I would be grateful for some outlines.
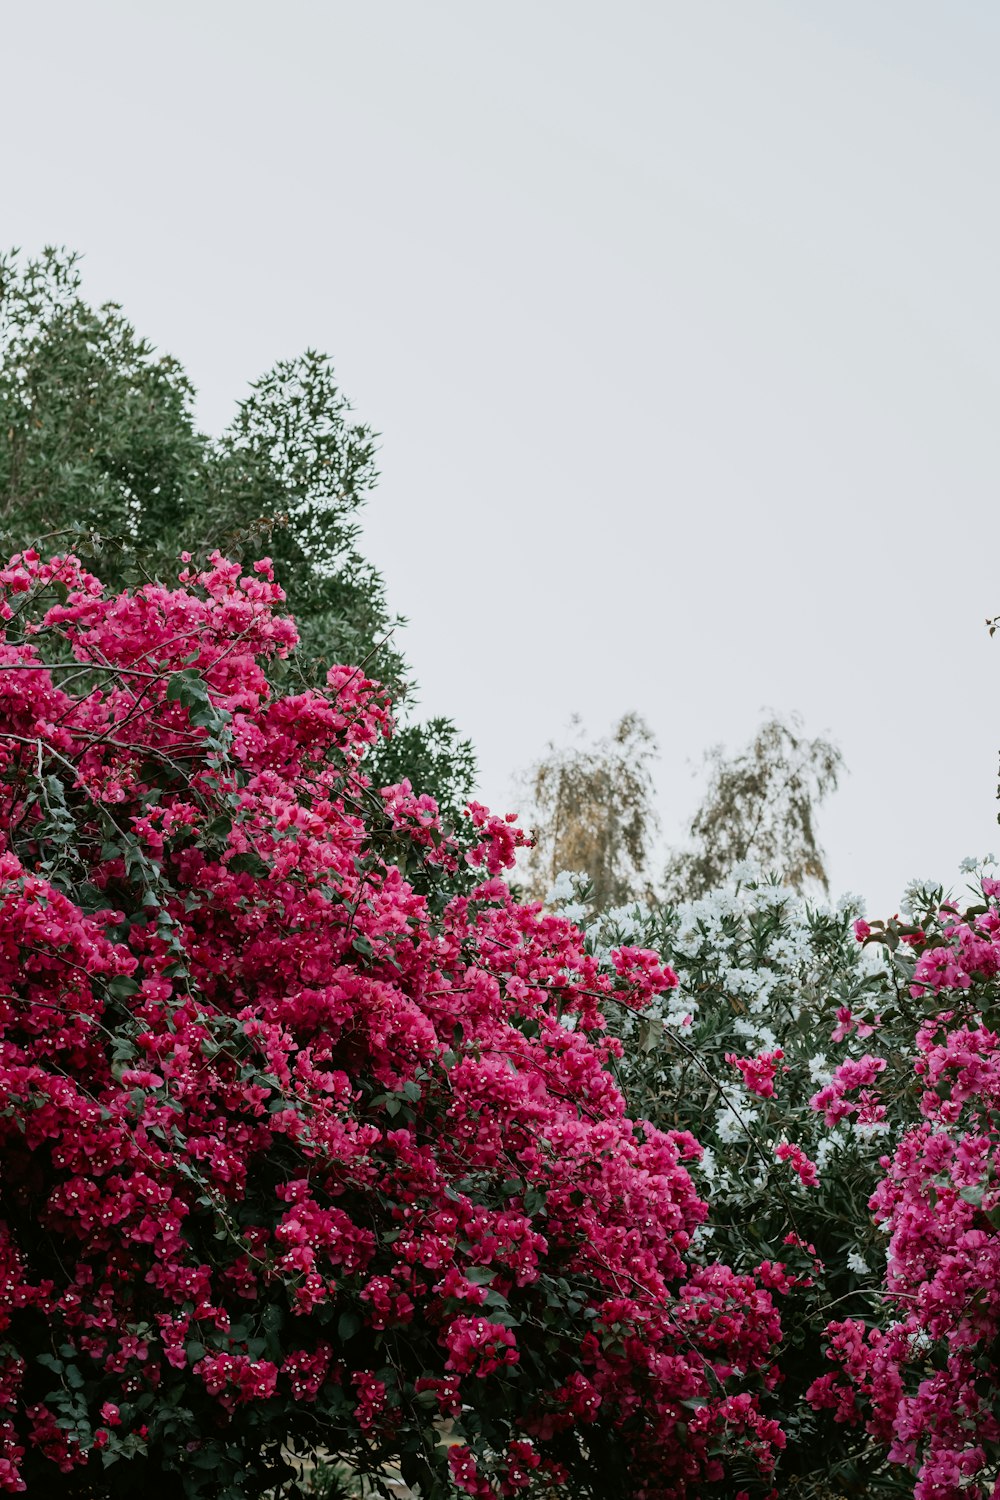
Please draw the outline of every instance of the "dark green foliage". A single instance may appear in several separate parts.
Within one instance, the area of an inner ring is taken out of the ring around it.
[[[76,258],[48,250],[38,260],[21,263],[16,254],[0,258],[0,515],[6,544],[21,545],[60,533],[96,531],[134,545],[138,554],[153,556],[171,522],[180,518],[189,495],[201,497],[209,446],[192,422],[193,390],[179,364],[140,339],[115,306],[92,309],[80,298]],[[175,532],[173,555],[180,549]]]
[[[375,432],[354,420],[328,356],[312,351],[280,363],[254,383],[222,437],[213,440],[194,425],[194,390],[181,364],[140,337],[115,303],[92,308],[82,295],[78,257],[50,248],[34,261],[13,253],[0,258],[0,551],[75,549],[84,560],[101,555],[96,570],[112,588],[152,576],[170,584],[177,576],[182,548],[201,561],[213,548],[242,561],[270,554],[303,638],[292,671],[315,682],[333,661],[357,664],[389,688],[398,704],[412,697],[413,683],[394,636],[403,621],[389,612],[382,577],[358,550],[358,512],[377,481]],[[377,771],[391,781],[408,775],[415,786],[456,809],[469,795],[475,772],[472,748],[446,719],[407,726]]]
[[[476,776],[475,755],[470,741],[459,739],[455,726],[449,719],[437,717],[420,724],[404,726],[390,740],[377,747],[369,763],[372,777],[380,785],[395,785],[407,776],[418,790],[431,789],[446,823],[455,825],[473,789]]]

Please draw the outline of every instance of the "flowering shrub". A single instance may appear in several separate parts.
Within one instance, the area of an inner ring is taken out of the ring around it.
[[[775,1477],[780,1491],[817,1496],[877,1491],[925,1500],[983,1500],[1000,1495],[1000,1023],[1000,880],[982,872],[973,905],[963,910],[934,887],[912,890],[909,917],[868,923],[849,899],[834,911],[814,908],[749,868],[708,899],[655,912],[634,908],[598,916],[588,927],[588,948],[607,963],[609,942],[637,939],[670,954],[681,983],[638,1017],[625,1012],[616,1028],[628,1043],[619,1071],[632,1107],[658,1123],[698,1130],[705,1152],[691,1170],[711,1191],[711,1217],[696,1233],[692,1254],[716,1252],[737,1270],[750,1268],[783,1298],[784,1343],[776,1400],[789,1441]],[[561,909],[586,919],[585,887],[564,876],[552,896]]]
[[[609,967],[612,947],[634,941],[667,954],[681,982],[640,1013],[618,1009],[611,1023],[626,1048],[617,1069],[632,1111],[664,1128],[690,1130],[703,1149],[689,1168],[710,1202],[710,1216],[694,1235],[694,1258],[720,1257],[739,1272],[763,1279],[780,1301],[784,1346],[771,1400],[788,1439],[774,1478],[780,1492],[815,1497],[846,1494],[865,1486],[884,1465],[865,1431],[825,1424],[805,1398],[810,1383],[828,1370],[822,1336],[833,1310],[875,1316],[884,1251],[866,1203],[880,1179],[888,1127],[857,1118],[849,1104],[833,1129],[813,1105],[843,1059],[850,1066],[890,1011],[895,985],[880,947],[859,945],[852,928],[858,914],[858,898],[848,898],[833,909],[815,906],[750,865],[737,868],[728,884],[703,899],[657,909],[631,907],[592,916],[585,880],[563,875],[550,895],[554,908],[586,924],[588,950]],[[915,1106],[900,1098],[895,1113],[915,1117]]]
[[[830,1411],[837,1422],[863,1430],[886,1452],[888,1461],[915,1476],[914,1500],[979,1500],[1000,1495],[1000,1176],[1000,1053],[997,976],[1000,971],[1000,880],[982,878],[983,901],[961,911],[951,903],[928,909],[902,933],[881,925],[860,934],[864,941],[908,945],[896,967],[907,984],[899,1008],[915,1022],[915,1045],[906,1061],[920,1116],[895,1141],[895,1150],[881,1159],[885,1172],[870,1201],[878,1225],[888,1239],[883,1316],[874,1327],[855,1317],[831,1322],[828,1329],[830,1371],[814,1380],[807,1395],[815,1408]],[[863,1076],[835,1074],[836,1099],[869,1096],[862,1109],[886,1119],[901,1082],[884,1056],[871,1060]]]
[[[632,1122],[613,1074],[622,1046],[606,1029],[603,1006],[655,1007],[677,978],[647,948],[613,943],[605,963],[568,919],[516,902],[500,876],[522,838],[511,822],[472,804],[461,837],[445,837],[430,799],[368,782],[364,755],[393,726],[385,698],[356,670],[333,668],[326,690],[273,696],[263,667],[293,651],[296,635],[266,560],[247,575],[219,557],[171,590],[154,584],[112,596],[74,561],[22,554],[0,574],[0,1491],[90,1495],[250,1496],[291,1481],[290,1456],[322,1450],[371,1475],[392,1458],[423,1495],[701,1496],[728,1472],[763,1487],[785,1435],[761,1401],[778,1380],[779,1304],[799,1285],[802,1250],[754,1270],[690,1252],[708,1211],[689,1174],[702,1152],[686,1127]],[[456,1445],[438,1442],[447,1419]]]

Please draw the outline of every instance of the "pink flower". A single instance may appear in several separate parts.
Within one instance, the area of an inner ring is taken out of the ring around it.
[[[753,1058],[741,1058],[731,1053],[725,1054],[725,1061],[739,1070],[748,1090],[766,1099],[774,1096],[774,1078],[784,1054],[782,1048],[777,1048],[770,1052],[761,1054]]]
[[[831,1082],[819,1090],[810,1100],[810,1108],[823,1113],[827,1124],[832,1126],[852,1114],[858,1114],[863,1111],[866,1122],[872,1123],[884,1116],[884,1108],[878,1104],[871,1087],[887,1065],[884,1058],[865,1054],[859,1059],[846,1059],[834,1072]],[[856,1090],[861,1090],[858,1103],[851,1102],[846,1096]]]
[[[504,1365],[516,1363],[519,1358],[515,1337],[510,1329],[482,1318],[460,1317],[453,1320],[446,1332],[444,1340],[448,1353],[446,1368],[461,1373],[473,1373],[480,1379]]]
[[[724,1477],[723,1453],[765,1471],[785,1439],[747,1387],[776,1380],[781,1327],[766,1278],[691,1260],[691,1236],[709,1214],[685,1167],[701,1153],[692,1136],[633,1121],[613,1070],[622,1045],[606,1028],[610,1003],[640,1006],[678,984],[660,953],[625,946],[603,963],[573,923],[517,900],[500,874],[525,842],[514,821],[473,803],[456,833],[408,783],[372,786],[370,748],[394,732],[387,695],[350,663],[329,667],[325,686],[280,694],[273,669],[298,640],[269,563],[187,562],[178,587],[153,583],[111,594],[73,558],[25,554],[0,576],[0,617],[26,619],[0,641],[0,1158],[16,1167],[17,1222],[0,1222],[0,1489],[18,1490],[23,1459],[65,1473],[94,1459],[21,1384],[40,1351],[69,1346],[88,1364],[80,1428],[110,1446],[126,1410],[142,1412],[171,1463],[191,1456],[158,1420],[164,1392],[198,1408],[211,1442],[246,1424],[267,1443],[287,1435],[289,1410],[337,1410],[350,1443],[395,1452],[415,1434],[413,1402],[376,1369],[351,1368],[384,1343],[385,1365],[412,1369],[428,1427],[502,1388],[516,1439],[481,1460],[454,1449],[455,1483],[483,1498],[571,1484],[560,1460],[595,1416],[642,1436],[626,1459],[628,1489],[692,1500]],[[84,875],[76,890],[46,879],[48,821],[39,814],[58,788]],[[753,1092],[770,1097],[782,1052],[732,1060]],[[515,1331],[549,1300],[556,1350],[532,1335],[531,1372]],[[59,672],[43,662],[51,640],[58,640]]]
[[[819,1182],[818,1170],[815,1164],[798,1145],[782,1142],[775,1147],[775,1155],[778,1160],[789,1162],[805,1186],[817,1186]]]
[[[831,1040],[838,1042],[843,1040],[855,1030],[859,1038],[864,1038],[872,1034],[881,1024],[881,1017],[877,1016],[873,1018],[871,1022],[866,1022],[856,1017],[848,1007],[842,1006],[837,1009],[837,1024],[831,1034]]]

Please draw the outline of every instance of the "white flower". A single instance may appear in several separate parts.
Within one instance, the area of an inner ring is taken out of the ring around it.
[[[822,1174],[830,1158],[840,1150],[845,1142],[844,1137],[835,1131],[821,1138],[814,1153],[814,1159],[818,1170]]]
[[[932,879],[914,879],[907,886],[901,899],[900,909],[904,914],[912,916],[916,910],[934,901],[937,893],[941,892],[941,883]]]
[[[554,906],[572,900],[575,895],[575,884],[579,877],[573,872],[564,870],[559,872],[547,893],[545,900],[547,905]]]
[[[727,1098],[719,1107],[716,1118],[716,1133],[721,1142],[729,1144],[739,1141],[745,1143],[748,1133],[756,1119],[756,1113],[747,1096],[737,1084],[727,1089]]]
[[[732,1030],[736,1035],[741,1037],[758,1050],[772,1050],[777,1044],[777,1039],[774,1032],[768,1027],[746,1017],[737,1017],[732,1024]]]
[[[841,895],[836,904],[836,914],[842,918],[851,917],[864,917],[866,913],[866,903],[864,897],[856,893],[846,892]]]
[[[818,1053],[808,1060],[808,1066],[810,1079],[821,1087],[831,1082],[833,1077],[833,1071],[830,1067],[828,1058],[823,1053]]]
[[[874,977],[880,974],[889,974],[882,951],[875,945],[867,945],[861,949],[857,957],[858,970],[867,977]]]
[[[718,1168],[714,1153],[710,1147],[704,1147],[702,1156],[696,1167],[706,1179],[710,1181],[714,1180],[717,1175]]]
[[[869,1139],[888,1132],[890,1128],[889,1123],[885,1121],[873,1122],[866,1122],[852,1121],[850,1128],[855,1135],[862,1139]]]
[[[870,1274],[870,1267],[858,1251],[850,1251],[847,1256],[847,1263],[848,1269],[858,1275]]]
[[[766,982],[766,976],[755,970],[731,967],[722,970],[722,978],[727,988],[739,994],[755,997]]]
[[[582,903],[574,901],[566,901],[559,906],[559,915],[571,923],[580,924],[587,915],[587,909]]]
[[[663,1014],[664,1025],[670,1028],[686,1030],[691,1028],[698,1009],[697,1002],[675,989],[670,992],[670,1002]]]

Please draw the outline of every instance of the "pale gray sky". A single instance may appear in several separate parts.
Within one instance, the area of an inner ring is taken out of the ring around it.
[[[171,0],[170,5],[39,0],[5,5],[2,38],[0,242],[36,249],[51,241],[84,251],[87,292],[121,301],[140,329],[184,361],[199,389],[203,425],[219,430],[250,378],[308,344],[329,350],[360,415],[382,431],[382,478],[366,520],[368,548],[410,624],[403,643],[423,686],[423,711],[453,715],[478,745],[485,801],[507,805],[511,779],[578,710],[596,733],[633,706],[649,719],[664,746],[658,774],[666,833],[675,835],[697,796],[689,766],[712,741],[745,742],[766,707],[802,713],[807,729],[838,740],[852,772],[821,822],[835,887],[864,891],[873,910],[892,910],[911,875],[954,878],[959,858],[1000,845],[995,818],[1000,651],[982,625],[1000,606],[997,563],[1000,6],[975,0],[649,0],[325,0]]]

